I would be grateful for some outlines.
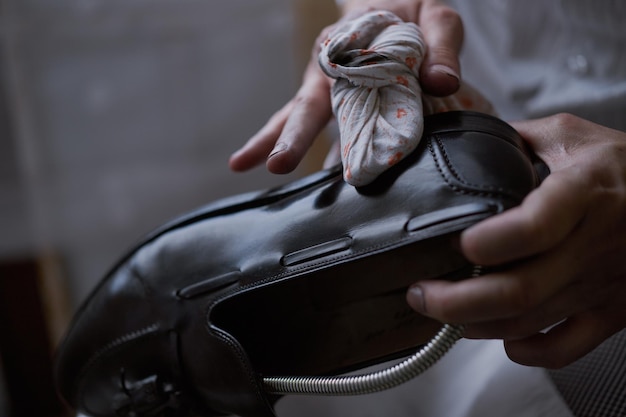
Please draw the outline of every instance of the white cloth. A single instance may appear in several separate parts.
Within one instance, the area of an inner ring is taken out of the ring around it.
[[[418,73],[425,51],[425,45],[418,27],[412,23],[406,23],[391,13],[382,11],[365,14],[355,19],[343,22],[330,33],[327,40],[321,45],[320,66],[331,77],[336,79],[332,89],[332,106],[340,128],[341,150],[345,181],[356,186],[368,184],[381,173],[413,151],[421,138],[423,127],[423,115]]]
[[[410,154],[418,145],[422,135],[424,115],[453,110],[463,109],[495,114],[491,105],[482,95],[464,82],[456,94],[443,98],[422,94],[419,83],[419,70],[425,54],[425,44],[420,29],[413,23],[406,23],[392,13],[383,11],[375,11],[339,23],[322,44],[319,59],[320,66],[328,75],[336,80],[333,86],[331,96],[333,111],[337,120],[340,136],[340,149],[338,153],[343,164],[344,180],[355,186],[362,186],[371,182],[380,174]]]

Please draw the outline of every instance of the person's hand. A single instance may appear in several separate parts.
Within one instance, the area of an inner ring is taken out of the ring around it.
[[[270,172],[280,174],[293,171],[302,159],[314,140],[332,117],[330,90],[332,80],[324,74],[318,64],[319,45],[324,41],[335,25],[331,25],[323,30],[315,43],[310,61],[306,69],[301,86],[293,99],[271,117],[262,129],[257,133],[240,149],[231,156],[228,164],[233,171],[245,171],[264,162]],[[424,91],[431,95],[444,96],[454,93],[460,86],[460,68],[458,58],[463,39],[463,29],[459,14],[438,0],[347,0],[343,8],[344,18],[353,17],[373,9],[382,9],[392,11],[403,20],[417,23],[423,32],[428,48],[426,57],[420,69],[420,83]]]
[[[521,364],[557,368],[568,364],[586,354],[608,337],[626,327],[626,133],[603,127],[570,115],[558,115],[549,118],[513,124],[539,157],[549,166],[551,173],[519,206],[467,229],[461,236],[461,250],[468,259],[479,265],[509,265],[500,271],[454,283],[443,281],[425,281],[416,283],[407,293],[407,301],[415,310],[444,322],[466,324],[466,338],[503,338],[508,357]]]

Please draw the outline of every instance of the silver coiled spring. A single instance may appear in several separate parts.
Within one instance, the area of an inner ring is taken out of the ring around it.
[[[422,373],[438,361],[462,337],[463,326],[446,324],[429,342],[413,355],[405,360],[389,368],[372,373],[352,376],[310,377],[289,376],[285,377],[267,377],[263,379],[265,388],[268,393],[279,394],[341,395],[358,395],[376,392],[388,389],[406,382]]]
[[[359,395],[377,392],[392,388],[408,381],[424,372],[445,355],[462,336],[465,326],[445,324],[432,339],[412,356],[395,365],[380,371],[360,375],[307,377],[303,376],[267,377],[263,378],[264,388],[268,393],[277,394],[284,394],[335,395]],[[476,264],[472,271],[472,277],[479,277],[482,272],[482,266]]]

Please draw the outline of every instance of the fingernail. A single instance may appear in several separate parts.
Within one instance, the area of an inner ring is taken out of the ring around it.
[[[436,64],[430,67],[431,71],[441,73],[448,76],[453,78],[458,81],[460,80],[460,76],[459,75],[456,71],[446,65]]]
[[[287,145],[284,143],[277,143],[270,154],[269,153],[268,159],[273,157],[275,155],[286,150],[287,149]]]
[[[410,307],[419,313],[426,314],[426,309],[423,290],[418,284],[412,286],[408,289],[407,296],[407,301]]]

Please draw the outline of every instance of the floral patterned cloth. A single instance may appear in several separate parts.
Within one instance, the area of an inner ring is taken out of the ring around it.
[[[332,88],[332,105],[339,127],[344,178],[349,183],[355,186],[365,185],[373,181],[376,177],[411,153],[417,146],[422,135],[424,115],[445,111],[465,109],[494,114],[491,105],[480,94],[465,84],[456,94],[443,98],[432,97],[422,93],[419,82],[419,69],[426,52],[426,45],[417,24],[404,22],[390,11],[374,11],[340,23],[329,35],[320,48],[319,63],[325,73],[336,80]]]

